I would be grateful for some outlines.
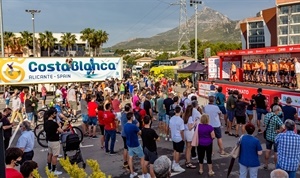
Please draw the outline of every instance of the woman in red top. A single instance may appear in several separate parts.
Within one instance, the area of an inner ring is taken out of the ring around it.
[[[101,145],[101,149],[104,149],[104,125],[105,125],[104,121],[104,117],[103,115],[104,111],[104,107],[101,103],[98,107],[98,121],[100,128],[101,134],[100,141]]]
[[[5,157],[6,169],[6,178],[23,178],[23,175],[18,171],[15,168],[20,165],[20,162],[22,158],[23,151],[21,149],[14,147],[10,147],[12,148],[8,148],[5,153],[6,159]]]

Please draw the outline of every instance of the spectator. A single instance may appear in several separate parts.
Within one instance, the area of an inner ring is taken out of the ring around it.
[[[47,90],[44,84],[42,84],[41,92],[42,98],[42,108],[45,108],[46,107],[46,103],[45,105],[46,102],[47,92]]]
[[[95,139],[99,138],[96,136],[96,132],[97,120],[98,120],[97,116],[98,108],[98,104],[96,102],[96,96],[94,95],[91,96],[91,101],[87,104],[88,116],[88,120],[89,130],[88,128],[89,135],[91,138]]]
[[[3,111],[3,113],[1,117],[0,115],[0,122],[4,123],[3,124],[3,130],[4,146],[5,151],[8,148],[10,139],[12,135],[12,129],[13,125],[8,119],[8,117],[10,117],[12,110],[9,108],[5,108]],[[0,114],[1,115],[1,112]]]
[[[77,105],[77,98],[76,94],[75,85],[73,84],[72,83],[70,88],[67,92],[67,101],[69,104],[70,108],[73,112],[73,117],[76,118],[78,106]]]
[[[246,108],[248,104],[249,106],[249,102],[246,102],[242,96],[242,94],[239,94],[238,97],[238,99],[236,103],[236,111],[235,113],[237,125],[236,126],[236,132],[235,136],[238,137],[239,137],[239,129],[241,129],[243,135],[245,133],[245,129],[244,127],[246,123]]]
[[[81,109],[82,123],[82,128],[84,136],[88,136],[88,130],[87,132],[88,126],[88,119],[89,119],[88,115],[87,102],[86,97],[86,93],[83,93],[81,97],[80,104]]]
[[[260,143],[258,139],[257,138],[252,136],[255,130],[255,126],[253,124],[249,123],[244,127],[247,133],[247,134],[242,136],[240,139],[240,144],[241,142],[240,148],[239,163],[240,171],[239,169],[240,174],[240,178],[246,178],[249,171],[250,177],[251,178],[257,178],[258,176],[258,169],[260,165],[259,158],[260,155],[262,155],[262,148]]]
[[[294,90],[299,91],[300,91],[300,64],[298,59],[296,58],[294,59],[295,67],[296,78],[297,84],[297,89]]]
[[[34,109],[35,103],[33,103],[31,99],[31,95],[28,93],[24,96],[26,96],[25,103],[25,110],[27,117],[28,121],[31,122],[32,122],[34,114]]]
[[[219,149],[220,156],[227,156],[227,154],[224,150],[223,146],[222,137],[221,124],[220,120],[221,112],[217,106],[215,104],[214,106],[215,98],[214,96],[209,96],[209,104],[204,107],[204,112],[208,115],[210,119],[209,120],[209,126],[210,124],[213,128],[215,135],[215,136],[217,139],[217,141]]]
[[[111,111],[111,104],[109,103],[108,102],[105,106],[105,110],[103,114],[104,121],[105,125],[104,127],[105,131],[105,145],[106,153],[111,155],[115,155],[116,153],[114,150],[114,148],[116,140],[116,124],[117,120],[115,116]],[[110,146],[110,150],[109,147],[109,142],[111,138]]]
[[[172,167],[173,171],[178,172],[184,172],[185,170],[179,164],[180,157],[180,153],[182,153],[184,149],[184,122],[182,118],[180,117],[181,113],[181,108],[177,106],[175,109],[175,116],[173,116],[170,120],[170,126],[169,124],[171,134],[171,138],[173,142],[173,162]]]
[[[22,122],[23,120],[22,111],[21,113],[22,108],[22,104],[19,96],[17,88],[16,90],[15,88],[14,93],[12,99],[12,116],[10,120],[10,123],[13,123],[15,118],[17,117],[15,116],[19,117],[19,122]]]
[[[270,174],[270,178],[289,178],[289,177],[288,173],[283,170],[279,169],[277,169],[273,170]]]
[[[283,108],[281,104],[280,103],[280,98],[276,96],[275,96],[273,100],[273,102],[270,107],[270,112],[272,112],[272,108],[276,105],[277,105],[282,109]],[[283,114],[282,114],[278,116],[284,123],[283,118]]]
[[[295,107],[291,106],[292,100],[290,97],[287,97],[286,101],[286,105],[282,107],[283,114],[284,120],[285,122],[288,119],[290,119],[294,121],[299,118],[298,117],[297,111]]]
[[[124,131],[126,136],[126,143],[128,147],[129,158],[128,163],[130,170],[130,178],[133,178],[138,175],[136,174],[138,173],[134,172],[133,165],[133,156],[136,155],[140,158],[140,162],[142,169],[144,166],[144,155],[143,150],[140,144],[138,139],[138,135],[141,135],[141,130],[134,124],[133,123],[134,114],[132,112],[128,112],[126,116],[128,120],[124,127]],[[144,173],[143,171],[143,175],[144,177]]]
[[[166,142],[167,140],[171,141],[169,133],[169,129],[170,119],[171,118],[170,115],[170,109],[171,107],[174,103],[173,99],[171,98],[173,98],[173,94],[171,93],[169,93],[167,98],[163,101],[163,107],[165,108],[166,112],[165,127],[165,132],[166,136],[165,138]]]
[[[25,161],[22,165],[21,164],[20,171],[24,178],[34,178],[33,173],[34,170],[38,168],[38,164],[34,161]]]
[[[104,129],[105,125],[104,118],[104,107],[101,103],[99,106],[98,104],[98,114],[97,112],[98,118],[98,122],[100,129],[100,135],[101,133],[100,139],[101,149],[104,149],[105,132]]]
[[[225,134],[228,134],[229,136],[233,136],[235,135],[231,132],[231,128],[234,120],[235,113],[236,103],[238,92],[237,90],[236,90],[232,92],[231,91],[226,103],[227,115],[228,120],[227,127],[227,131],[225,131]]]
[[[166,137],[166,127],[167,127],[165,123],[166,121],[166,110],[164,106],[164,102],[163,93],[160,93],[159,95],[159,99],[157,99],[157,103],[156,105],[158,113],[159,126],[158,127],[160,135],[160,136],[165,137]]]
[[[246,113],[248,117],[250,123],[252,123],[253,115],[253,110],[255,106],[255,100],[254,99],[256,95],[254,93],[251,97],[251,100],[248,102],[250,102],[248,106],[247,105]]]
[[[206,155],[208,167],[209,171],[208,172],[209,176],[213,176],[215,173],[213,172],[212,165],[212,161],[211,156],[212,158],[212,151],[213,147],[212,145],[214,137],[215,139],[215,135],[214,128],[210,125],[209,124],[209,115],[205,114],[201,116],[201,124],[198,125],[198,139],[199,139],[198,143],[199,143],[197,148],[199,164],[199,174],[202,175],[203,173],[203,164],[204,156]]]
[[[260,122],[262,118],[262,114],[266,115],[268,113],[266,109],[267,107],[267,98],[262,93],[262,88],[258,88],[257,90],[258,94],[255,96],[254,100],[255,100],[257,116],[257,121],[258,133],[262,133],[261,127],[260,126]]]
[[[284,170],[289,174],[289,178],[296,178],[296,172],[298,169],[300,162],[300,135],[294,133],[295,126],[295,122],[290,119],[287,119],[284,124],[285,126],[286,131],[287,132],[278,134],[275,140],[275,144],[277,145],[278,149],[278,160],[276,168]]]
[[[167,156],[163,155],[164,156],[161,156],[157,159],[155,161],[153,165],[154,175],[155,173],[156,178],[170,178],[171,176],[171,161]]]
[[[22,174],[14,168],[18,166],[19,166],[22,159],[22,155],[23,153],[21,149],[14,147],[10,147],[12,148],[8,148],[5,153],[6,172],[6,178],[23,178]]]
[[[218,87],[217,90],[217,92],[215,96],[215,102],[217,106],[218,106],[224,117],[225,123],[226,126],[227,124],[227,115],[225,107],[225,103],[226,99],[225,95],[222,92],[223,87],[222,89],[222,87]]]
[[[5,91],[3,95],[3,99],[5,100],[5,108],[8,108],[9,106],[10,101],[11,97],[8,86],[6,89],[5,87]]]
[[[32,160],[34,155],[34,151],[33,150],[35,141],[35,137],[33,132],[31,130],[30,122],[24,120],[20,126],[21,130],[21,135],[18,140],[17,143],[16,147],[17,147],[23,151],[22,160],[21,159],[21,164],[26,161],[28,160]]]
[[[281,120],[278,116],[281,115],[282,112],[280,106],[276,105],[271,109],[274,111],[267,114],[266,115],[264,119],[264,123],[266,126],[265,133],[266,131],[266,143],[265,162],[264,169],[268,170],[268,160],[269,160],[272,147],[274,144],[274,162],[277,163],[277,146],[275,143],[275,139],[276,135],[284,130],[284,126],[282,121]]]

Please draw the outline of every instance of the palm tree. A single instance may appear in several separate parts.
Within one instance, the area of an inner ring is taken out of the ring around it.
[[[89,53],[90,56],[91,52],[91,43],[93,43],[93,41],[95,29],[87,28],[83,29],[80,33],[82,34],[80,37],[81,40],[86,41],[87,41],[88,45]]]
[[[105,31],[100,30],[96,31],[94,36],[95,40],[94,39],[95,45],[96,50],[97,48],[98,46],[99,48],[100,54],[102,54],[102,48],[103,44],[107,42],[108,40],[108,35],[106,31]]]
[[[53,46],[54,48],[54,45],[57,40],[58,39],[54,37],[52,33],[53,32],[47,31],[44,32],[46,33],[39,33],[39,37],[40,45],[46,49],[48,50],[48,57],[50,57],[50,50]]]
[[[20,41],[20,45],[23,47],[28,47],[26,48],[31,49],[33,50],[33,33],[31,33],[27,31],[22,31],[24,32],[20,32],[21,36]],[[24,48],[23,49],[24,52]],[[32,52],[33,55],[33,51]]]
[[[70,55],[70,51],[72,46],[73,45],[75,44],[77,40],[75,35],[68,32],[67,33],[63,33],[63,35],[61,37],[60,44],[61,42],[62,46],[67,48],[68,50],[68,56]]]
[[[14,44],[15,46],[15,34],[12,32],[5,31],[4,34],[4,38],[3,36],[4,40],[4,46],[8,53],[8,57],[10,53],[10,49],[11,50],[15,48]]]

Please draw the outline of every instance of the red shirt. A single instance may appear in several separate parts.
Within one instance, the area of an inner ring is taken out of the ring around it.
[[[134,109],[135,111],[139,111],[139,114],[140,114],[141,118],[143,119],[146,116],[146,111],[144,109],[141,109],[140,107],[138,107]],[[140,110],[140,111],[139,110]]]
[[[103,117],[104,111],[100,110],[98,112],[98,119],[99,125],[105,125],[104,120],[104,115]]]
[[[118,99],[114,99],[112,102],[112,107],[115,113],[116,112],[121,112],[120,109],[120,101]]]
[[[104,129],[107,130],[116,130],[116,128],[115,115],[110,111],[104,111],[103,115],[104,119],[104,126],[105,124]]]
[[[88,116],[91,117],[96,117],[97,115],[97,114],[96,110],[98,106],[96,102],[91,101],[91,102],[88,103]]]
[[[65,99],[67,96],[67,90],[63,87],[61,90],[62,93],[62,97]]]
[[[6,178],[24,178],[22,174],[15,169],[13,168],[6,168]]]
[[[23,102],[24,104],[25,98],[24,100],[25,94],[24,92],[20,92],[19,96],[22,104]]]

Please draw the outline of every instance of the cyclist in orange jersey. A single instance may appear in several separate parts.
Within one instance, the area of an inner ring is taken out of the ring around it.
[[[260,73],[261,77],[260,81],[265,83],[266,81],[266,65],[264,61],[264,59],[261,59],[259,63],[260,69]]]
[[[277,84],[277,75],[279,67],[274,58],[272,61],[271,67],[272,65],[271,69],[272,73],[271,75],[272,79],[272,83],[275,84]]]
[[[284,71],[283,76],[282,85],[284,86],[288,85],[288,81],[289,67],[287,63],[287,59],[283,59],[283,67]]]
[[[292,88],[295,84],[296,83],[295,76],[295,63],[292,61],[294,61],[292,58],[287,60],[287,64],[289,69],[288,82],[289,80],[289,88]]]
[[[282,85],[284,81],[284,77],[285,67],[284,60],[281,58],[279,58],[279,71],[280,81]]]
[[[244,81],[247,81],[247,61],[245,60],[243,60],[243,77]]]
[[[272,76],[272,63],[271,59],[268,59],[267,62],[267,83],[271,83],[272,79],[271,80]]]
[[[256,61],[255,59],[254,66],[253,64],[255,72],[254,73],[254,80],[255,82],[259,82],[260,68],[259,63],[259,59],[257,59]]]
[[[251,79],[250,78],[251,82],[255,81],[255,72],[256,74],[255,63],[256,63],[254,58],[250,63],[251,67],[251,77],[250,75]]]
[[[251,66],[250,61],[249,59],[246,64],[247,74],[247,81],[250,81],[251,73],[251,68],[252,70]]]

